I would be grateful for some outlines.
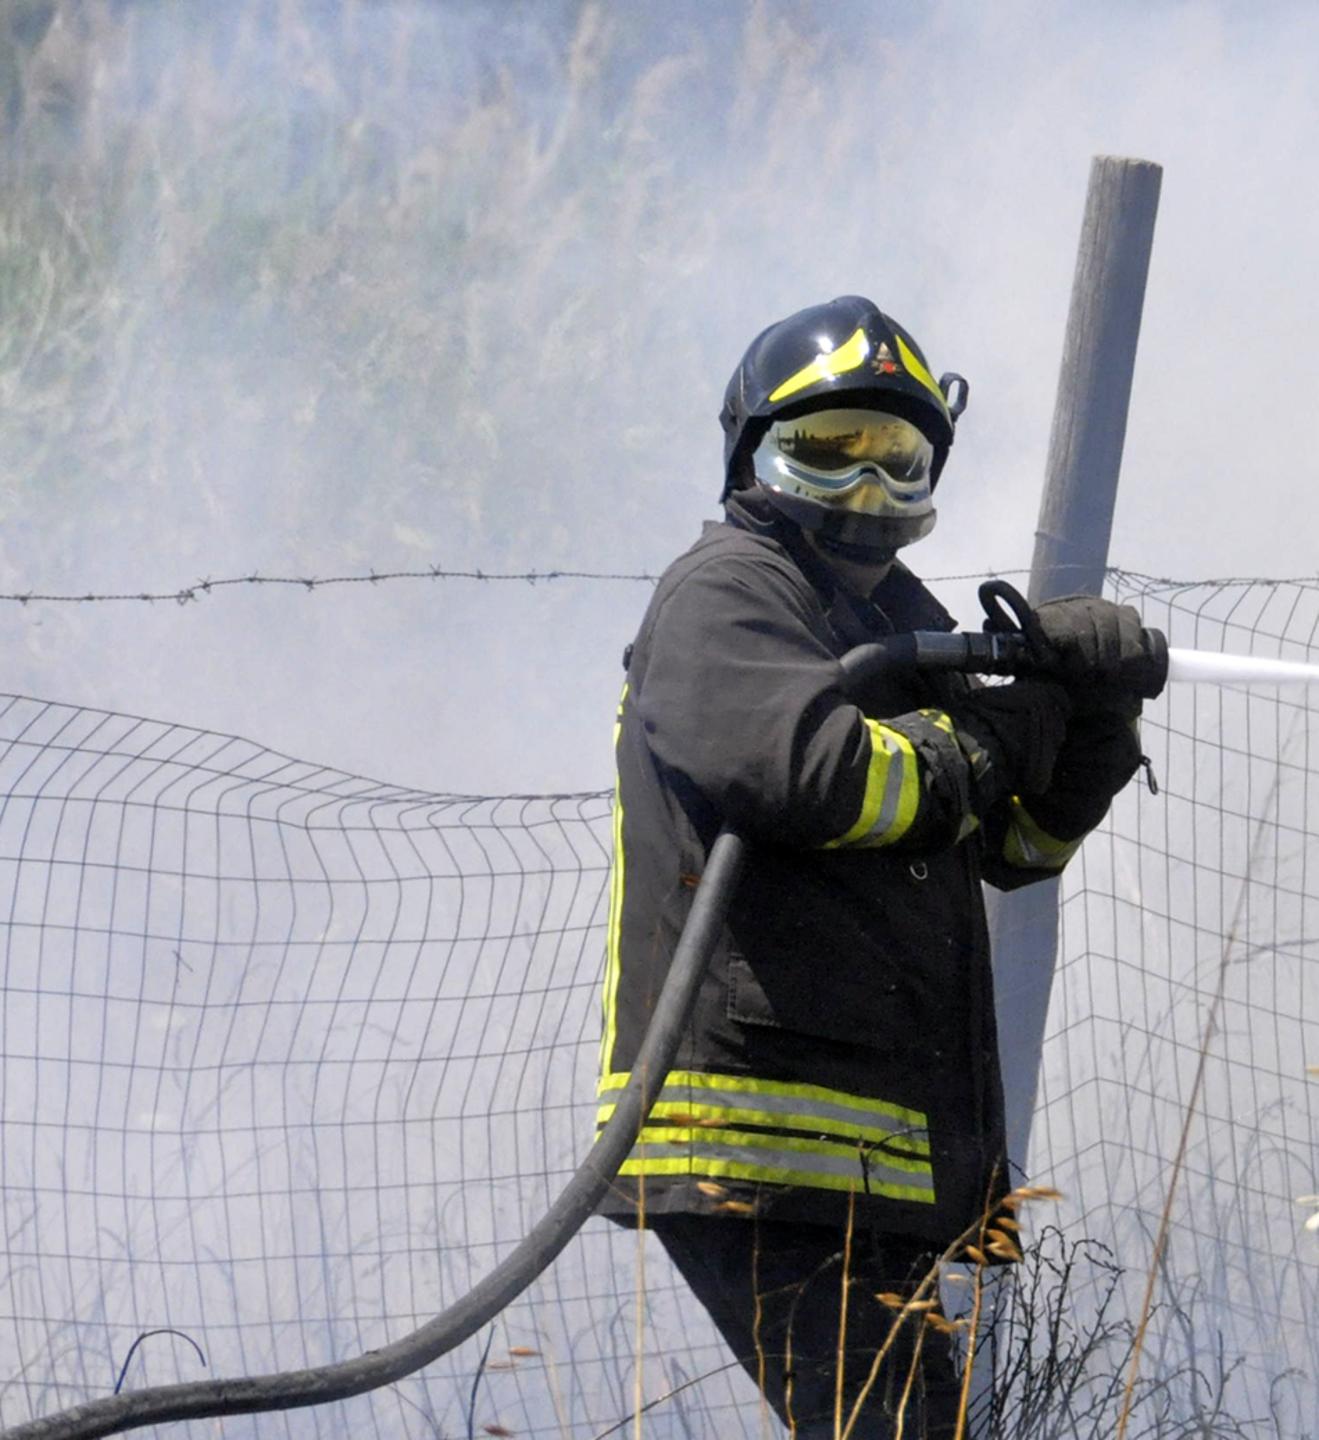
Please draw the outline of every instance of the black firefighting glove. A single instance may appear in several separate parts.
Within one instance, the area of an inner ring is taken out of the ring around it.
[[[959,698],[950,708],[954,729],[970,769],[970,810],[980,818],[1000,800],[1012,793],[1037,793],[1048,789],[1074,706],[1066,687],[1049,680],[1020,678],[1008,684],[980,687]]]
[[[1148,686],[1152,658],[1140,614],[1134,607],[1091,596],[1076,595],[1043,602],[1033,611],[1047,647],[1049,667],[1067,687],[1078,711],[1113,711],[1134,719],[1141,713],[1141,693],[1152,693]]]
[[[1065,736],[1058,752],[1049,785],[1043,793],[1022,789],[1023,801],[1032,819],[1053,837],[1069,841],[1087,833],[1101,821],[1111,801],[1135,774],[1143,759],[1134,718],[1116,704],[1109,708],[1079,709],[1067,723]]]

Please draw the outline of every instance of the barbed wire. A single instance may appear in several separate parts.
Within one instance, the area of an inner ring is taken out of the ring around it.
[[[1149,594],[1186,589],[1206,588],[1220,589],[1261,586],[1271,587],[1286,586],[1312,587],[1319,582],[1319,574],[1283,576],[1257,576],[1241,575],[1198,578],[1155,576],[1116,565],[1110,565],[1105,568],[1106,577],[1114,581],[1136,584]]]
[[[172,601],[182,605],[195,601],[223,588],[241,586],[276,586],[313,591],[333,586],[371,585],[400,580],[469,580],[485,582],[522,582],[530,585],[565,580],[658,583],[659,573],[561,569],[514,571],[492,571],[481,568],[450,570],[436,564],[423,569],[378,571],[373,568],[365,573],[322,576],[272,576],[253,573],[216,579],[204,579],[170,590],[136,590],[112,592],[55,593],[33,590],[0,593],[0,600],[25,605],[32,603],[160,602]],[[965,574],[929,577],[932,583],[1028,574],[1025,568],[969,572]]]
[[[244,586],[283,587],[311,592],[331,587],[378,584],[407,580],[456,580],[534,584],[569,581],[658,584],[658,572],[603,571],[570,569],[499,571],[481,568],[449,569],[437,564],[420,569],[370,570],[364,573],[326,575],[265,575],[255,572],[216,579],[206,578],[171,589],[150,589],[56,593],[38,590],[0,592],[0,601],[26,605],[38,603],[74,604],[139,602],[152,603],[169,601],[185,606],[223,589]],[[1319,577],[1314,575],[1279,577],[1242,576],[1182,578],[1154,576],[1110,564],[1104,572],[1109,579],[1137,586],[1148,593],[1202,586],[1313,585]],[[1026,576],[1031,572],[1026,566],[923,577],[930,583],[950,583],[994,577]]]
[[[172,601],[181,605],[196,601],[220,589],[241,586],[266,586],[289,587],[310,592],[334,586],[371,585],[400,580],[469,580],[491,582],[521,582],[533,585],[542,582],[574,580],[657,583],[659,575],[646,572],[631,573],[558,569],[518,571],[450,570],[436,564],[423,569],[380,571],[372,569],[365,573],[322,576],[273,576],[254,573],[217,579],[206,578],[174,589],[107,592],[55,593],[32,590],[0,593],[0,600],[25,605],[38,602],[57,603],[140,602]]]

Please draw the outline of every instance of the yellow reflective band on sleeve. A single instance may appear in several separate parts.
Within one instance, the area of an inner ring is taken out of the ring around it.
[[[916,712],[930,721],[939,729],[956,740],[956,731],[951,717],[944,711],[932,708],[923,708]]]
[[[901,1160],[861,1145],[832,1144],[808,1138],[752,1134],[737,1131],[664,1129],[644,1132],[640,1143],[620,1168],[619,1174],[655,1176],[697,1175],[820,1189],[850,1191],[921,1203],[936,1203],[930,1163]]]
[[[859,368],[869,356],[869,343],[863,328],[858,328],[848,341],[829,354],[819,354],[813,361],[784,380],[769,396],[770,403],[775,403],[816,383]]]
[[[1013,796],[1010,803],[1011,819],[1005,836],[1003,854],[1008,863],[1019,868],[1060,871],[1082,846],[1084,836],[1068,841],[1057,839],[1041,828],[1025,809],[1019,797]]]
[[[871,744],[871,753],[861,810],[857,820],[844,835],[828,843],[822,848],[877,847],[894,843],[910,828],[916,816],[920,799],[919,764],[914,747],[906,736],[880,722],[865,718]]]
[[[938,729],[953,739],[971,767],[974,775],[987,762],[984,752],[974,748],[968,749],[969,739],[964,735],[959,735],[951,718],[945,711],[924,707],[918,713],[932,723]],[[980,822],[975,814],[968,812],[960,821],[954,844],[959,844],[978,829]]]
[[[901,362],[908,373],[930,392],[937,402],[944,415],[948,416],[947,402],[935,379],[919,358],[898,334],[896,338]]]

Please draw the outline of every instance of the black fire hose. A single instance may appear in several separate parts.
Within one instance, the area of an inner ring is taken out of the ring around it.
[[[116,1394],[4,1430],[0,1440],[92,1440],[149,1424],[297,1408],[343,1400],[396,1381],[421,1368],[469,1338],[524,1291],[560,1253],[594,1211],[632,1149],[674,1061],[710,955],[722,931],[732,896],[746,862],[747,841],[725,826],[713,844],[682,935],[629,1080],[601,1134],[554,1204],[517,1247],[461,1300],[401,1339],[351,1359],[317,1367],[240,1378],[197,1381]],[[849,689],[883,670],[1019,675],[1039,670],[1036,655],[1023,633],[1002,631],[989,634],[918,632],[895,636],[851,650],[841,661]],[[1163,686],[1159,664],[1166,673],[1166,643],[1157,631],[1146,631],[1153,695]]]

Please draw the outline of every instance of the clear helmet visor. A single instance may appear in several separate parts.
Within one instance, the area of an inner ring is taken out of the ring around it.
[[[752,456],[756,481],[796,523],[842,540],[898,548],[926,535],[935,523],[931,479],[935,448],[920,430],[905,419],[882,411],[863,409],[827,409],[772,423]]]

